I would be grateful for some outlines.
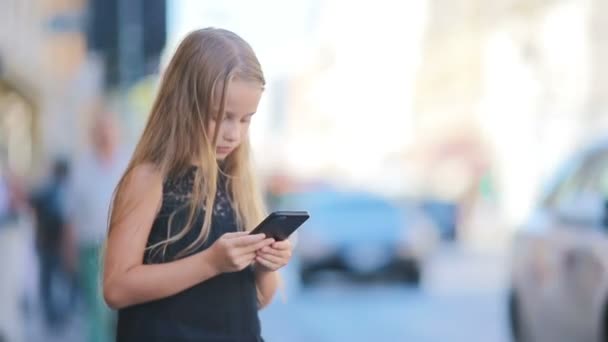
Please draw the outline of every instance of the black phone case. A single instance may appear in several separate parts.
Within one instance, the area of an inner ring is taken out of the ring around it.
[[[250,234],[264,233],[268,237],[272,237],[277,241],[281,241],[286,239],[310,217],[307,211],[276,211],[267,216],[257,227],[252,230]]]

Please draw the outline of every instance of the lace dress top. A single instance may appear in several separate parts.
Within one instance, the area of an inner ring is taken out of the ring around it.
[[[258,312],[254,272],[251,266],[241,271],[221,274],[196,285],[173,296],[121,309],[118,313],[117,341],[211,341],[234,342],[262,341]],[[171,236],[177,234],[188,220],[189,209],[188,202],[192,194],[193,181],[198,168],[192,167],[183,175],[166,179],[163,185],[163,202],[152,226],[147,245],[151,246],[166,239],[169,232],[169,220],[172,214]],[[223,234],[237,231],[235,213],[229,201],[226,176],[220,175],[209,237],[205,243],[190,255],[202,251],[210,246]],[[158,264],[170,262],[179,258],[177,254],[195,241],[201,230],[204,218],[204,209],[200,209],[195,215],[193,227],[183,238],[167,247],[165,253],[146,250],[144,257],[144,264]]]

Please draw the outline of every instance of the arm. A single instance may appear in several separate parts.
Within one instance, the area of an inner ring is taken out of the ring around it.
[[[289,239],[283,241],[275,242],[269,246],[264,247],[257,252],[255,270],[259,308],[261,309],[270,304],[278,287],[280,280],[277,270],[286,265],[290,260],[292,253],[292,248]]]
[[[104,279],[104,298],[110,307],[118,309],[171,296],[213,277],[219,273],[212,265],[206,252],[199,253],[183,259],[168,263],[151,265],[137,265],[128,269],[119,277]]]
[[[256,267],[255,271],[257,292],[258,304],[259,309],[262,309],[268,305],[272,300],[277,289],[279,281],[279,277],[276,271],[271,271]]]
[[[150,166],[137,166],[126,180],[122,197],[115,202],[117,209],[128,209],[110,229],[105,257],[103,282],[104,298],[110,307],[118,309],[171,296],[221,273],[239,270],[247,266],[255,256],[255,251],[271,243],[272,239],[264,239],[262,234],[250,236],[243,233],[229,233],[224,235],[209,248],[196,254],[173,262],[151,265],[143,265],[143,258],[149,233],[162,199],[162,181],[160,175]]]
[[[217,274],[210,264],[206,254],[201,253],[176,261],[164,264],[152,265],[143,265],[143,258],[149,233],[162,199],[162,178],[151,165],[143,165],[135,168],[125,181],[121,198],[114,203],[118,215],[123,215],[114,225],[110,227],[104,259],[103,290],[105,299],[110,307],[117,309],[170,296],[186,289]]]

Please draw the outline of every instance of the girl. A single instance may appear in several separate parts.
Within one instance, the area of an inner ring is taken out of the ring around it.
[[[145,129],[137,145],[129,165],[117,187],[111,209],[103,278],[104,297],[109,306],[118,310],[117,341],[262,341],[258,310],[269,303],[277,287],[277,270],[287,264],[291,255],[290,241],[275,242],[262,235],[247,234],[264,216],[262,202],[250,166],[249,125],[257,109],[265,82],[259,63],[252,49],[242,38],[226,30],[209,28],[191,32],[179,46],[167,68]]]

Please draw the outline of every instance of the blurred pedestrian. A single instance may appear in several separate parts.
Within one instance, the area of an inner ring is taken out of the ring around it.
[[[69,171],[68,161],[64,159],[57,159],[54,163],[49,180],[31,195],[30,201],[36,220],[36,242],[39,270],[39,288],[44,314],[48,325],[54,330],[60,329],[67,321],[75,306],[76,292],[76,279],[73,257],[65,252],[70,250],[68,243],[66,231],[67,227],[66,207],[66,187]]]
[[[28,215],[27,197],[25,196],[23,180],[12,173],[8,169],[4,169],[0,163],[0,256],[0,314],[0,339],[3,338],[7,341],[24,341],[24,305],[27,295],[26,291],[28,263],[28,251],[32,239],[31,228],[31,222]]]
[[[262,234],[248,235],[249,231],[262,220],[264,214],[261,193],[256,185],[250,163],[249,125],[257,109],[265,82],[260,65],[250,46],[241,38],[230,31],[210,28],[192,32],[182,41],[167,68],[145,129],[116,192],[111,215],[104,269],[104,296],[109,305],[119,310],[117,341],[262,341],[258,310],[268,304],[276,291],[278,280],[277,270],[287,264],[291,255],[290,241],[275,242]]]
[[[100,283],[100,253],[105,237],[107,229],[107,217],[113,191],[126,167],[127,157],[120,148],[120,136],[115,115],[101,105],[94,115],[91,133],[92,143],[91,148],[80,158],[75,162],[67,196],[72,248],[67,248],[73,253],[79,276],[79,282],[85,305],[88,341],[95,342],[108,342],[112,337],[115,324],[111,310],[104,304]]]

